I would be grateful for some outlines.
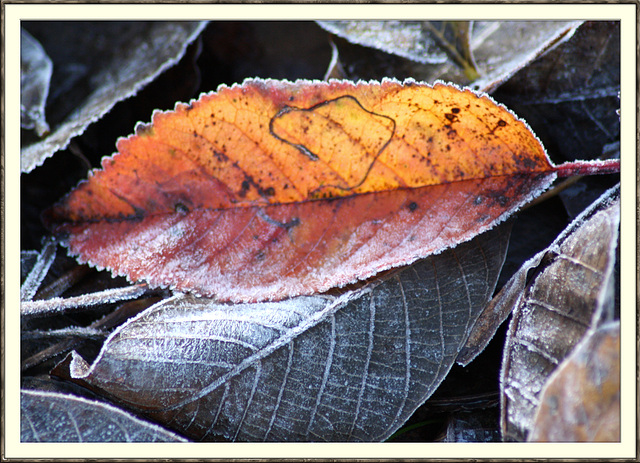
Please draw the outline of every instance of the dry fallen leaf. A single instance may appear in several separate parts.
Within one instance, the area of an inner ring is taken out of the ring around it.
[[[21,28],[21,49],[20,53],[21,63],[20,75],[21,79],[21,128],[34,129],[40,138],[50,130],[45,117],[45,108],[52,71],[52,62],[39,42],[28,33],[25,29]]]
[[[442,63],[447,60],[447,56],[442,48],[436,42],[423,21],[317,21],[321,27],[334,34],[347,39],[353,43],[368,46],[401,56],[422,63]]]
[[[22,390],[20,399],[21,425],[20,438],[22,442],[187,442],[183,438],[152,423],[143,421],[106,403],[94,401],[71,395],[44,391]]]
[[[184,54],[188,45],[198,36],[207,22],[125,22],[107,21],[95,23],[77,23],[71,27],[60,22],[51,23],[35,21],[28,24],[29,28],[42,32],[43,37],[42,46],[57,50],[63,58],[75,57],[76,61],[54,63],[54,72],[67,65],[72,69],[66,69],[70,82],[60,84],[69,88],[51,88],[50,93],[61,93],[60,98],[56,98],[51,108],[51,132],[41,140],[21,142],[21,171],[27,173],[41,165],[48,158],[68,145],[71,139],[83,133],[89,125],[101,118],[118,102],[133,95],[162,72],[177,62]],[[84,76],[86,71],[92,71],[92,75]],[[85,40],[77,40],[81,35]]]
[[[179,295],[160,302],[123,325],[108,338],[96,360],[90,365],[76,352],[55,368],[54,374],[73,381],[196,440],[279,441],[379,441],[388,438],[432,394],[450,370],[475,318],[492,294],[506,252],[508,227],[500,226],[469,241],[400,270],[375,279],[358,288],[339,295],[302,296],[281,301],[246,304],[222,304],[206,298]]]
[[[119,154],[103,160],[102,168],[46,213],[45,221],[56,234],[64,236],[70,250],[79,260],[149,284],[234,301],[277,300],[297,295],[312,294],[365,279],[381,271],[407,264],[461,243],[494,226],[544,190],[559,172],[596,171],[605,164],[552,165],[538,140],[524,122],[486,96],[438,82],[434,87],[410,81],[385,80],[381,83],[279,81],[255,79],[211,93],[188,105],[179,103],[173,112],[155,112],[152,124],[136,126],[136,134],[118,142]]]
[[[620,442],[620,415],[620,320],[604,325],[586,335],[582,341],[554,372],[541,392],[540,401],[528,441],[548,442]]]
[[[582,24],[568,40],[513,75],[494,95],[498,99],[509,107],[533,126],[549,153],[554,153],[554,159],[594,159],[603,155],[603,146],[619,141],[620,131],[619,114],[615,111],[620,108],[620,23],[616,21],[593,21]]]
[[[348,70],[347,76],[353,79],[376,79],[390,75],[411,77],[429,82],[439,79],[468,85],[476,89],[490,93],[517,71],[558,44],[570,38],[582,21],[473,21],[469,26],[468,38],[459,36],[464,34],[457,25],[452,26],[451,22],[427,21],[386,21],[381,23],[374,21],[320,21],[319,25],[345,39],[338,47],[344,69]],[[438,42],[449,51],[450,59],[436,47],[431,32],[438,36]],[[408,58],[403,60],[393,55]],[[386,53],[377,52],[383,49]]]
[[[546,249],[524,264],[520,271],[515,274],[498,296],[494,309],[506,315],[513,310],[504,351],[501,378],[502,433],[505,440],[526,440],[533,424],[534,414],[539,403],[542,389],[550,376],[590,329],[595,329],[602,321],[612,317],[614,298],[614,268],[619,229],[620,211],[619,186],[611,189],[582,214]]]

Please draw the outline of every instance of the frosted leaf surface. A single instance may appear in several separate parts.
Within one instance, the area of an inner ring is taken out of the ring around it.
[[[341,295],[301,297],[275,302],[229,305],[183,295],[161,302],[119,328],[107,341],[96,361],[90,366],[76,354],[61,365],[56,373],[119,400],[122,404],[197,440],[278,441],[380,441],[391,435],[429,397],[445,377],[465,341],[475,317],[492,294],[507,246],[502,226],[452,250],[448,250]]]
[[[397,75],[405,74],[430,83],[438,79],[469,85],[478,90],[492,92],[519,70],[525,67],[535,59],[571,36],[583,21],[473,21],[470,31],[469,47],[480,76],[471,82],[465,75],[463,69],[455,64],[436,43],[419,21],[319,21],[320,25],[327,30],[354,43],[391,53],[414,61],[393,68]],[[354,53],[347,49],[340,54],[341,63],[352,78],[377,79],[389,74],[388,55],[380,56],[370,52],[364,60],[362,51]],[[366,32],[368,26],[372,32]]]
[[[319,25],[328,31],[346,39],[353,43],[372,47],[386,52],[395,54],[422,63],[442,63],[446,61],[446,55],[429,34],[420,21],[318,21]]]
[[[55,259],[57,246],[54,240],[51,239],[46,241],[40,253],[37,253],[37,257],[33,265],[29,265],[29,259],[25,259],[21,261],[21,273],[26,275],[21,287],[21,301],[28,301],[32,300]]]
[[[31,390],[22,390],[21,398],[20,438],[22,442],[186,442],[185,439],[156,425],[141,420],[111,405],[65,394]]]
[[[51,60],[47,55],[41,44],[21,27],[21,68],[20,72],[21,82],[21,128],[34,129],[38,136],[42,136],[50,130],[45,117],[45,107],[53,68]]]
[[[504,439],[520,441],[527,439],[543,387],[552,373],[588,331],[595,328],[612,315],[606,312],[612,307],[614,270],[619,231],[620,211],[618,186],[609,190],[570,224],[554,243],[526,263],[507,285],[509,291],[502,295],[513,312],[505,347],[501,377],[501,395],[502,431]],[[540,272],[525,288],[521,287],[525,276],[532,268]]]
[[[24,144],[21,148],[21,172],[30,172],[59,150],[64,149],[72,138],[83,133],[89,125],[102,117],[119,101],[136,94],[139,90],[166,69],[175,64],[184,54],[188,44],[194,40],[205,26],[206,22],[109,23],[88,25],[82,23],[62,25],[69,30],[77,32],[74,38],[67,43],[59,43],[68,35],[42,22],[43,32],[47,40],[43,47],[63,47],[62,57],[71,52],[81,53],[84,45],[90,46],[82,59],[75,63],[54,62],[54,70],[65,66],[75,66],[71,75],[74,80],[56,105],[60,111],[70,102],[76,103],[76,107],[64,108],[65,114],[50,117],[51,131],[44,139]],[[99,40],[77,40],[78,35],[94,33],[96,28],[100,28]],[[91,73],[86,78],[88,85],[79,85],[83,73]],[[88,30],[72,29],[77,26]],[[61,89],[51,88],[52,93]]]

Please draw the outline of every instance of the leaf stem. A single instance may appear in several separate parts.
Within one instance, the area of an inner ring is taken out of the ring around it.
[[[60,298],[58,297],[45,300],[27,301],[21,302],[21,316],[40,316],[62,312],[67,310],[137,298],[146,292],[148,288],[146,284],[138,284],[132,286],[110,289],[84,295],[66,298]]]
[[[608,159],[606,160],[578,161],[564,163],[558,166],[554,167],[553,171],[555,171],[559,177],[568,177],[578,175],[614,174],[613,173],[620,173],[620,159]]]

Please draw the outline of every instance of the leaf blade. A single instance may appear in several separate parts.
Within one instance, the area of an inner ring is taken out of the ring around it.
[[[109,338],[95,362],[89,367],[77,354],[69,364],[58,366],[54,373],[88,387],[198,440],[216,440],[215,436],[244,441],[380,441],[391,435],[440,384],[463,346],[473,321],[493,291],[506,250],[505,229],[500,227],[454,249],[449,250],[336,298],[316,296],[294,298],[279,302],[230,305],[188,295],[165,300],[126,324]]]
[[[167,286],[225,300],[252,301],[311,294],[369,277],[379,271],[406,264],[466,240],[498,223],[548,186],[556,174],[536,136],[508,110],[484,96],[441,83],[432,87],[410,81],[384,80],[381,84],[334,81],[330,83],[299,81],[292,83],[255,79],[202,97],[189,105],[177,105],[175,112],[155,113],[152,126],[138,126],[136,135],[118,142],[120,153],[103,161],[103,171],[96,171],[64,200],[49,211],[45,218],[56,233],[69,235],[69,249],[82,260],[155,286]],[[355,241],[363,255],[354,265],[339,256],[350,253]],[[290,283],[260,287],[289,273],[293,275]],[[408,236],[399,234],[406,223],[420,231]],[[430,243],[439,230],[446,230],[448,239]],[[239,281],[254,281],[250,288],[239,290]],[[194,263],[187,258],[185,249],[197,256]],[[410,216],[421,217],[424,223],[417,224]],[[463,220],[462,208],[472,212]],[[368,243],[361,235],[377,238]],[[205,264],[210,273],[198,271]]]

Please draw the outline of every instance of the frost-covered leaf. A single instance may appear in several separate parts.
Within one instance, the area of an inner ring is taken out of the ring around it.
[[[354,79],[379,79],[391,75],[401,78],[410,77],[428,82],[433,82],[439,79],[464,84],[483,91],[491,92],[517,71],[548,50],[569,37],[581,23],[581,21],[474,21],[470,29],[469,49],[466,61],[472,61],[480,77],[476,78],[450,59],[440,63],[422,64],[415,61],[407,61],[385,53],[344,42],[338,44],[341,60],[349,78]],[[412,59],[416,53],[396,51],[402,46],[412,46],[412,41],[398,41],[399,45],[390,44],[386,51]],[[413,25],[403,33],[419,37],[417,26]],[[402,32],[402,25],[408,22],[396,21],[398,30]],[[424,54],[424,48],[418,45],[416,50]],[[380,28],[385,28],[385,22],[381,22]],[[409,22],[416,25],[420,22]]]
[[[611,318],[614,311],[614,268],[619,231],[620,212],[619,186],[610,190],[582,214],[545,250],[524,264],[502,291],[495,309],[506,315],[513,310],[504,352],[501,377],[501,395],[502,431],[504,440],[525,440],[530,432],[535,411],[539,403],[541,390],[551,374],[582,338],[590,328],[595,329],[603,319]]]
[[[118,142],[119,153],[102,161],[103,170],[92,171],[89,178],[44,214],[46,224],[80,260],[135,281],[233,302],[256,302],[317,293],[363,280],[390,268],[403,266],[469,239],[499,223],[544,190],[556,176],[584,172],[599,173],[604,163],[552,165],[539,141],[522,120],[484,95],[441,82],[432,86],[412,81],[353,82],[285,81],[254,79],[204,95],[189,104],[177,104],[173,112],[155,112],[152,124],[138,124],[136,134]]]
[[[620,123],[617,111],[620,106],[620,23],[616,21],[595,21],[583,23],[570,38],[511,77],[494,95],[527,120],[533,127],[554,160],[587,159],[599,158],[603,153],[605,146],[619,141]]]
[[[45,117],[45,108],[53,67],[51,60],[38,41],[29,34],[25,29],[21,27],[21,45],[20,49],[21,67],[21,128],[34,129],[38,136],[42,136],[50,130]]]
[[[540,396],[540,404],[537,409],[529,439],[536,442],[619,442],[621,435],[620,384],[620,320],[603,325],[588,334],[554,372],[545,385]]]
[[[319,25],[330,32],[346,39],[353,43],[371,47],[407,58],[422,63],[441,63],[447,60],[447,55],[434,39],[428,29],[424,27],[424,21],[395,21],[318,21]]]
[[[156,425],[139,419],[130,414],[111,405],[71,395],[43,391],[21,390],[20,441],[25,442],[187,442],[185,439]]]
[[[57,245],[55,240],[50,239],[45,242],[42,250],[38,253],[34,263],[28,256],[24,254],[24,258],[21,262],[21,273],[25,276],[21,286],[21,291],[20,300],[24,302],[32,300],[50,268],[56,256]]]
[[[571,37],[583,21],[502,21],[489,23],[496,28],[472,41],[471,47],[481,76],[469,85],[475,88],[488,92],[492,92],[517,71],[525,67],[536,58]],[[487,26],[485,32],[492,30]]]
[[[177,296],[158,304],[124,325],[108,339],[96,361],[90,366],[76,354],[55,372],[106,395],[128,407],[197,440],[227,439],[245,441],[380,441],[391,435],[438,386],[452,365],[478,312],[491,296],[506,250],[505,230],[501,227],[459,246],[340,295],[301,297],[279,302],[229,305],[191,296]]]
[[[205,22],[124,22],[73,22],[33,22],[22,24],[37,37],[54,62],[54,72],[50,94],[55,103],[49,112],[49,120],[53,130],[43,139],[23,143],[21,150],[21,171],[28,172],[42,164],[45,159],[67,146],[71,138],[83,133],[88,126],[103,116],[119,101],[131,96],[182,57],[188,44],[194,40],[205,26]],[[64,76],[64,80],[56,80],[56,73]]]

